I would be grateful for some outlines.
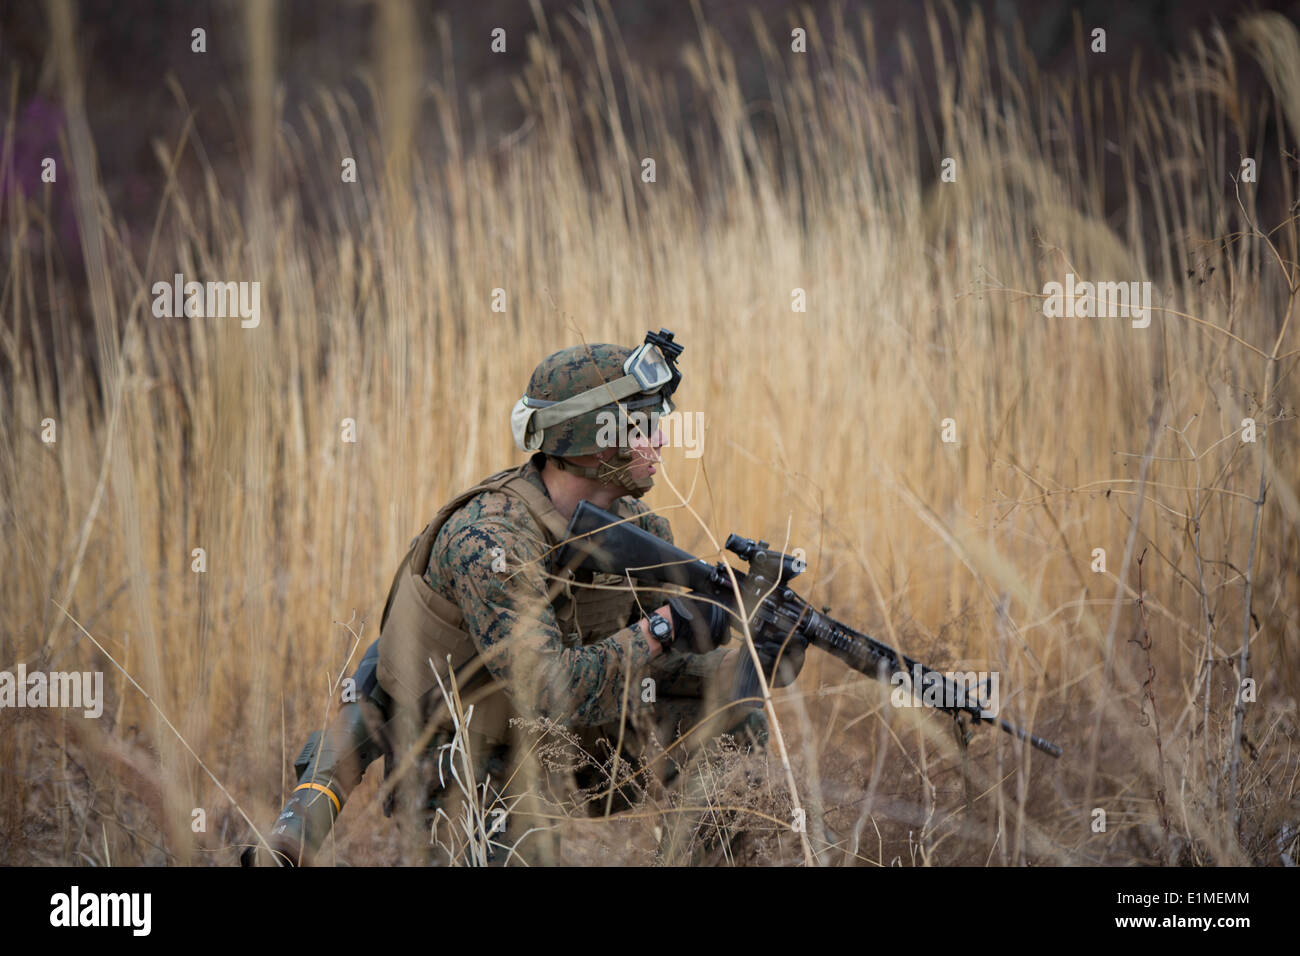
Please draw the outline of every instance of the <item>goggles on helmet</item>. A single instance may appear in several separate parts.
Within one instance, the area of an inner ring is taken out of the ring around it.
[[[657,345],[646,343],[637,348],[628,358],[623,365],[624,372],[635,379],[643,392],[657,391],[672,380],[673,371],[664,355]]]

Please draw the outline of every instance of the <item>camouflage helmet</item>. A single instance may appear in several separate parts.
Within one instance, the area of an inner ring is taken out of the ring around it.
[[[571,347],[549,355],[534,369],[524,396],[516,403],[512,416],[512,429],[517,446],[523,451],[540,451],[552,457],[564,458],[596,454],[612,446],[597,439],[617,411],[667,414],[672,411],[671,395],[681,378],[673,363],[683,347],[672,342],[672,332],[648,333],[645,344],[636,348],[601,343]]]

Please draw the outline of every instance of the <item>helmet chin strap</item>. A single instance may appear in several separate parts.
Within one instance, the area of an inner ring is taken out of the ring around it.
[[[649,476],[638,479],[631,474],[630,465],[635,453],[632,449],[620,448],[613,460],[601,461],[595,466],[587,466],[563,459],[555,459],[558,466],[567,471],[580,476],[596,480],[603,484],[611,485],[623,490],[626,494],[638,498],[644,496],[653,485],[653,478]]]

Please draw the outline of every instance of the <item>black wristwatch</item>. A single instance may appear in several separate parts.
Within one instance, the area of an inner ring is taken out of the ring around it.
[[[670,620],[655,612],[650,614],[647,618],[650,633],[666,650],[671,646],[673,638],[673,626]]]

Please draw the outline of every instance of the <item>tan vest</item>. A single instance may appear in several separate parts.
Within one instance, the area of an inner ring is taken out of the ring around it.
[[[381,621],[378,679],[397,709],[437,718],[440,725],[448,724],[430,663],[431,659],[449,692],[448,657],[463,700],[475,702],[470,724],[471,742],[477,746],[503,744],[508,738],[508,719],[516,713],[506,695],[490,676],[469,634],[463,629],[460,609],[430,586],[424,577],[438,532],[456,510],[484,491],[501,491],[519,498],[540,528],[549,548],[557,548],[566,538],[567,523],[546,494],[525,477],[530,463],[492,475],[446,503],[417,537],[396,572]],[[566,579],[552,583],[549,595],[566,646],[579,646],[602,640],[626,624],[637,601],[628,589],[567,587],[572,575],[557,571],[548,559],[547,571]],[[626,582],[616,575],[596,575],[591,584],[617,586]],[[624,518],[632,512],[619,501],[615,510]]]

